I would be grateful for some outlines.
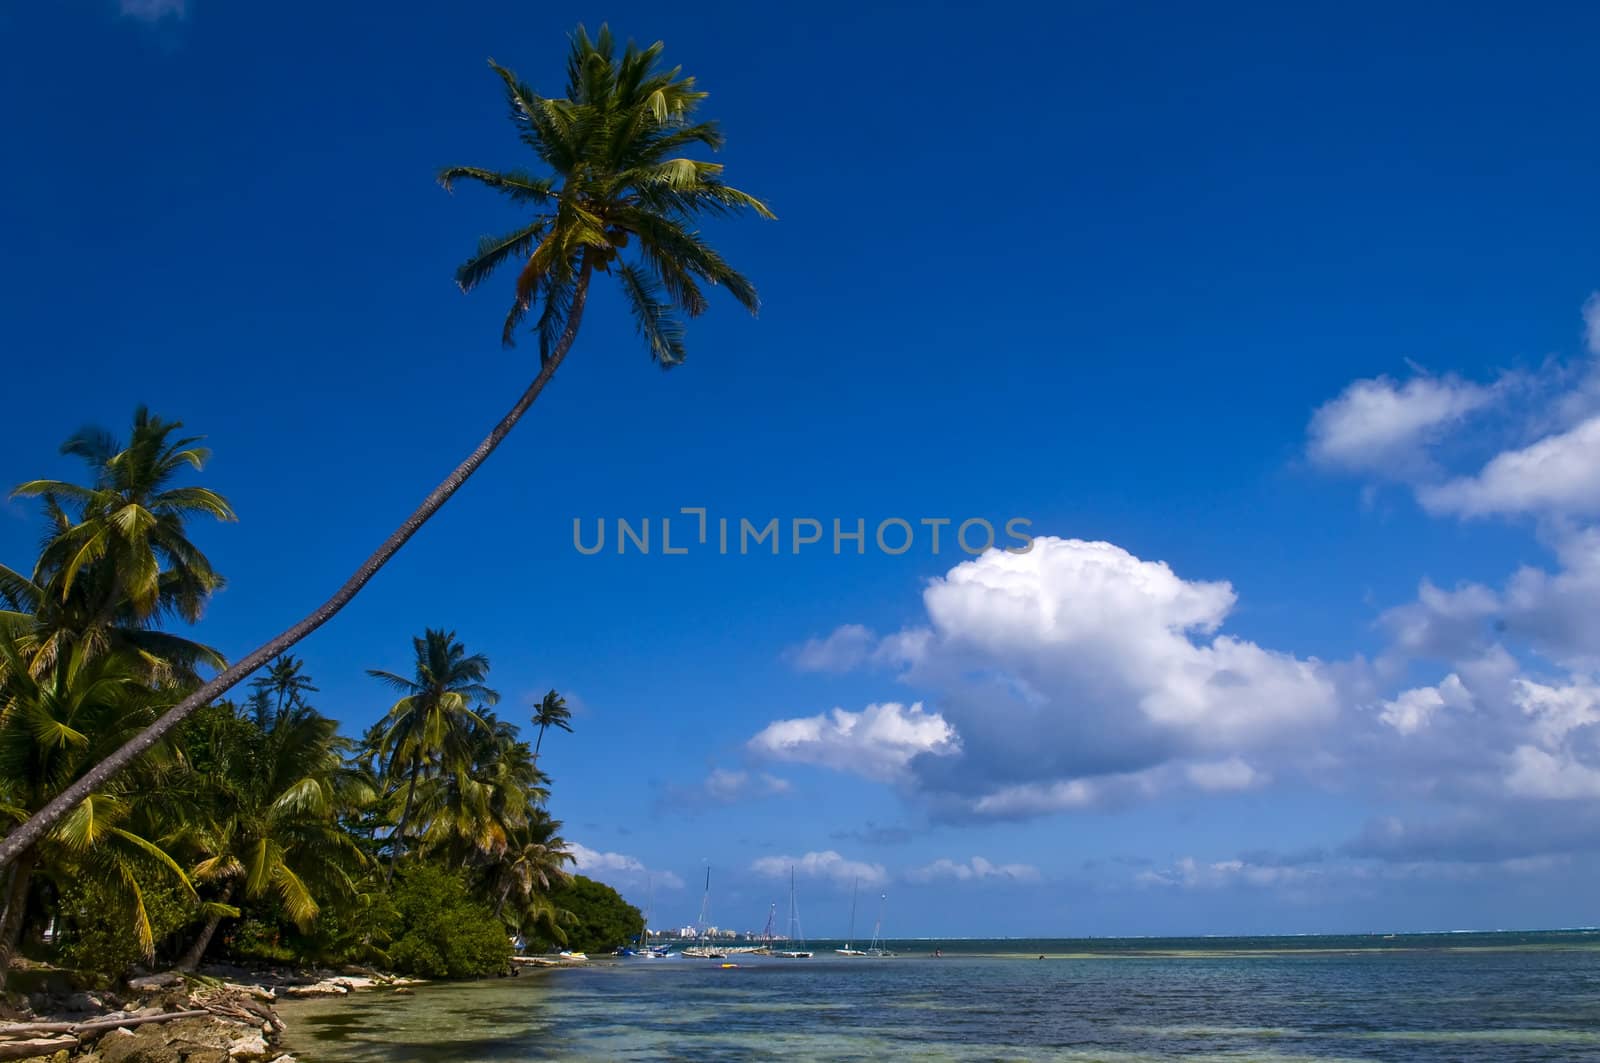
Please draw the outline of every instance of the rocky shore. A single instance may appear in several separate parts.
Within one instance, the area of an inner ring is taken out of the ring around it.
[[[13,1022],[0,1023],[0,1061],[22,1060],[37,1063],[289,1063],[295,1059],[277,1047],[284,1026],[273,1006],[283,998],[342,996],[371,988],[405,993],[414,981],[364,969],[308,972],[211,967],[191,976],[169,973],[131,979],[123,990],[96,992],[73,990],[50,972],[35,972],[40,987],[27,995]]]

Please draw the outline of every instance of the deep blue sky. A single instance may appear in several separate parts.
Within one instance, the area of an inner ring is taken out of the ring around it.
[[[533,346],[498,347],[508,278],[463,297],[450,274],[478,237],[515,217],[473,187],[447,195],[433,181],[442,164],[527,165],[485,59],[491,55],[551,94],[560,92],[567,32],[580,20],[653,41],[698,78],[728,135],[727,179],[769,200],[781,220],[713,224],[709,235],[762,289],[759,320],[724,300],[691,327],[689,364],[667,374],[651,367],[614,292],[597,295],[576,351],[527,423],[346,613],[301,647],[328,711],[358,728],[388,707],[365,667],[405,668],[410,635],[442,624],[491,657],[508,716],[552,684],[582,704],[576,732],[547,741],[555,810],[576,841],[691,883],[657,892],[660,924],[693,918],[702,863],[716,867],[722,921],[757,926],[779,891],[750,866],[762,857],[827,851],[883,868],[899,933],[1099,934],[1535,925],[1592,921],[1586,837],[1511,867],[1452,855],[1395,865],[1343,847],[1386,817],[1467,815],[1444,782],[1421,811],[1380,769],[1308,769],[1321,738],[1250,755],[1264,782],[1231,794],[1168,792],[1013,819],[951,815],[931,774],[845,771],[763,757],[745,744],[772,721],[895,700],[943,711],[940,684],[877,670],[804,671],[791,650],[850,622],[884,633],[928,624],[920,593],[964,554],[584,557],[571,548],[572,518],[659,517],[696,504],[731,518],[1029,517],[1035,534],[1109,542],[1188,581],[1229,581],[1239,598],[1222,631],[1281,653],[1359,672],[1390,648],[1379,614],[1416,598],[1419,582],[1502,584],[1520,564],[1553,567],[1549,521],[1429,515],[1402,486],[1331,474],[1307,458],[1307,421],[1353,381],[1381,376],[1478,380],[1584,357],[1579,308],[1600,281],[1593,49],[1600,13],[1577,5],[1232,5],[1223,11],[1088,4],[1011,7],[989,19],[959,6],[531,5],[132,4],[88,1],[0,8],[0,233],[7,439],[0,482],[75,472],[54,448],[84,421],[120,426],[141,401],[207,435],[216,455],[204,479],[234,501],[241,522],[198,532],[228,581],[199,635],[238,655],[316,604],[501,414],[532,372]],[[1340,718],[1369,720],[1380,701],[1450,670],[1414,662],[1340,686]],[[1186,860],[1309,868],[1306,878],[1155,883]],[[843,932],[847,874],[802,886],[815,931]],[[719,803],[703,783],[717,769],[784,779],[787,792]],[[39,526],[29,505],[0,510],[0,558],[26,566]],[[915,868],[976,855],[1038,875],[916,881]],[[1066,685],[1047,712],[1117,713]],[[639,875],[612,876],[642,901]]]

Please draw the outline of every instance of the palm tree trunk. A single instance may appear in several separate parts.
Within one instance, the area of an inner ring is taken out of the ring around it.
[[[410,766],[408,787],[406,800],[394,833],[391,858],[385,876],[386,884],[392,881],[393,875],[399,860],[404,842],[404,833],[413,809],[417,779],[420,769],[420,756],[414,755]]]
[[[571,311],[566,327],[533,381],[484,440],[452,471],[325,602],[306,617],[238,661],[169,710],[155,722],[94,767],[0,841],[0,869],[11,864],[84,799],[142,755],[197,709],[214,701],[233,686],[325,624],[344,608],[419,529],[447,502],[497,448],[540,395],[572,347],[583,315],[593,264],[586,254],[573,295]]]
[[[494,910],[494,918],[499,919],[507,901],[512,884],[509,878],[500,890]]]
[[[4,914],[0,919],[0,993],[4,990],[10,963],[20,940],[24,924],[23,918],[32,876],[38,855],[30,849],[18,859],[13,867],[10,884],[6,898]]]
[[[216,914],[209,917],[199,936],[175,969],[183,972],[191,972],[198,967],[223,918],[222,914]],[[228,903],[235,890],[235,883],[230,881],[219,899],[223,903]]]
[[[537,736],[535,749],[532,753],[536,759],[539,755],[539,752],[542,745],[542,739],[546,729],[546,725],[541,725]]]

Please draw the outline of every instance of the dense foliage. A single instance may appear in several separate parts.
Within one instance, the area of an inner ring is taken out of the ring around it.
[[[381,718],[360,740],[346,735],[312,703],[318,688],[297,659],[282,656],[257,675],[243,704],[221,701],[202,708],[102,790],[81,803],[15,864],[0,902],[0,976],[18,949],[58,963],[115,977],[137,965],[195,967],[208,956],[287,963],[369,962],[439,978],[503,971],[514,935],[559,944],[572,917],[551,899],[571,858],[546,807],[548,779],[515,724],[494,714],[489,660],[469,652],[453,631],[431,630],[414,639],[411,674],[370,673],[400,698],[351,708]],[[17,492],[40,500],[45,524],[40,554],[27,572],[0,566],[0,817],[24,819],[201,681],[199,671],[220,664],[220,655],[166,626],[200,620],[208,597],[224,583],[189,534],[193,518],[234,519],[221,495],[180,480],[202,471],[208,455],[180,427],[140,409],[125,446],[101,430],[84,430],[62,448],[87,462],[86,482],[32,481]],[[555,692],[533,708],[537,727],[567,726]]]
[[[422,865],[406,872],[392,897],[397,926],[395,939],[389,950],[390,962],[397,968],[426,977],[468,977],[505,969],[512,950],[508,939],[488,906],[473,899],[467,879],[435,866]]]
[[[552,890],[550,897],[552,903],[570,914],[570,920],[565,926],[567,941],[571,948],[582,951],[610,951],[633,941],[643,932],[644,920],[640,910],[628,903],[611,887],[581,875],[572,875],[565,883]]]

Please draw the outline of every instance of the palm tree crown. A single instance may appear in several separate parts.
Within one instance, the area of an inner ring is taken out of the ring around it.
[[[469,655],[454,633],[429,628],[422,637],[414,638],[414,679],[371,668],[368,673],[403,694],[382,721],[379,745],[385,764],[384,773],[392,782],[405,778],[406,798],[393,835],[396,846],[387,872],[391,875],[404,843],[420,780],[435,766],[461,767],[470,761],[472,728],[487,725],[471,706],[475,703],[494,705],[500,695],[485,685],[490,663],[483,654]]]
[[[68,598],[85,566],[108,558],[118,578],[106,590],[128,602],[141,620],[166,607],[192,623],[198,620],[206,598],[224,582],[187,536],[183,523],[190,515],[201,514],[230,521],[236,518],[226,499],[205,487],[172,487],[172,479],[186,466],[201,470],[209,454],[196,437],[171,439],[183,424],[163,421],[141,406],[136,412],[129,444],[123,448],[103,429],[84,429],[63,444],[62,452],[83,458],[96,478],[92,488],[60,480],[35,480],[17,486],[14,496],[44,496],[53,509],[59,499],[79,506],[79,520],[63,529],[41,558],[41,566],[53,569],[61,598]]]
[[[539,728],[534,751],[537,757],[546,730],[552,726],[572,734],[573,729],[570,723],[571,712],[562,696],[552,689],[541,700],[535,707],[532,717],[532,723]]]
[[[527,224],[507,234],[483,238],[475,254],[456,271],[457,283],[468,292],[507,260],[522,259],[513,303],[504,323],[501,341],[510,346],[516,328],[537,302],[541,360],[549,358],[594,270],[615,274],[653,360],[668,368],[686,356],[681,315],[697,316],[709,306],[701,284],[720,285],[753,314],[760,304],[754,286],[705,243],[692,225],[695,217],[751,210],[764,217],[774,217],[764,202],[721,181],[722,166],[678,154],[697,145],[715,150],[724,142],[717,124],[692,117],[706,94],[678,69],[660,70],[661,42],[642,49],[630,41],[618,58],[612,34],[604,25],[592,41],[581,25],[572,39],[565,98],[543,97],[493,60],[489,63],[504,83],[514,125],[552,177],[455,165],[442,171],[438,180],[448,190],[456,180],[475,180],[539,211]]]

